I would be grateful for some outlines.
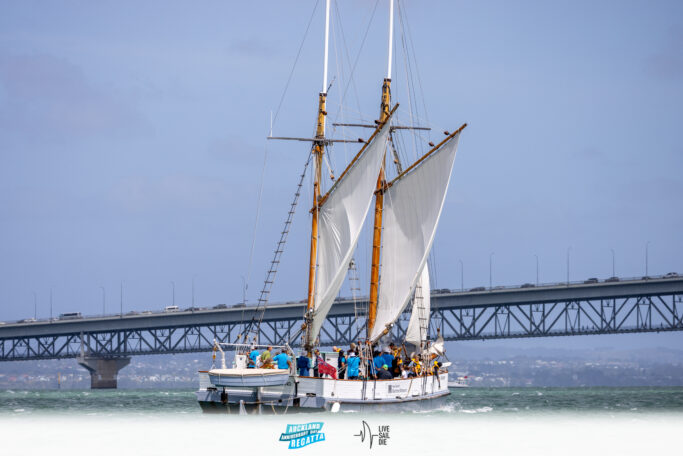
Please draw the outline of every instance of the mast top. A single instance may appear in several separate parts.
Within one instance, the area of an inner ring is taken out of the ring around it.
[[[389,21],[389,37],[388,46],[389,50],[388,51],[388,60],[387,79],[391,80],[392,60],[393,38],[393,28],[394,6],[394,0],[390,0]]]
[[[327,89],[328,65],[328,55],[329,33],[329,28],[330,6],[330,0],[326,0],[325,27],[324,52],[324,65],[323,80],[321,94],[326,95]]]

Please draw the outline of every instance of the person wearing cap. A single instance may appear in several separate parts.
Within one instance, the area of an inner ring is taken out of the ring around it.
[[[346,375],[349,380],[354,380],[358,379],[359,373],[360,359],[354,351],[349,351],[348,355],[346,367]]]
[[[386,380],[391,379],[393,378],[392,374],[388,371],[388,365],[384,364],[379,368],[377,372],[377,378],[379,379]]]
[[[395,363],[395,359],[391,351],[390,347],[386,347],[383,354],[382,355],[383,360],[386,365],[393,368],[393,367]]]

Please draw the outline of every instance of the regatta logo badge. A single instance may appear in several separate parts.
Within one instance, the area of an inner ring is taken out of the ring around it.
[[[310,422],[312,423],[300,424],[288,424],[285,432],[281,434],[279,441],[289,442],[288,449],[295,449],[302,448],[308,445],[325,440],[325,434],[321,431],[324,424],[323,422]]]
[[[366,422],[362,420],[362,425],[359,433],[353,435],[360,438],[362,442],[368,441],[369,446],[370,450],[376,441],[378,445],[387,445],[389,438],[390,425],[381,425],[377,427],[377,433],[372,433],[370,425]]]

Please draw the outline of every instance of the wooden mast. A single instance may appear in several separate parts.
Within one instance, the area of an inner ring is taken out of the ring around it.
[[[307,307],[304,326],[306,331],[304,347],[310,357],[314,344],[313,335],[310,330],[315,306],[315,278],[317,258],[318,224],[318,216],[320,204],[321,188],[321,172],[325,141],[325,133],[327,82],[330,1],[327,0],[326,5],[324,56],[324,69],[322,90],[319,94],[319,101],[315,141],[313,146],[314,162],[315,167],[314,178],[312,220],[308,290]]]
[[[378,298],[382,224],[382,217],[384,194],[386,187],[385,171],[386,157],[386,150],[382,159],[382,164],[378,178],[375,195],[375,206],[373,236],[370,290],[368,313],[367,335],[369,339],[376,321]],[[391,73],[393,42],[393,0],[390,0],[389,25],[388,62],[387,77],[383,80],[381,101],[380,124],[384,123],[388,119],[391,101],[391,93],[390,89],[391,81]]]

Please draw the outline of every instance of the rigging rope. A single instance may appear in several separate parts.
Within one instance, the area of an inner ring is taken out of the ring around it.
[[[249,343],[250,336],[257,337],[260,331],[260,327],[269,299],[272,286],[273,285],[288,236],[289,232],[289,228],[292,222],[301,192],[307,169],[312,159],[313,155],[309,154],[298,183],[296,191],[288,212],[284,227],[277,245],[258,300],[258,304],[253,314],[252,319],[244,329],[245,343]]]
[[[303,46],[305,42],[316,11],[320,0],[316,0],[316,2],[310,17],[302,40],[298,49],[297,54],[289,74],[288,78],[273,119],[273,125],[276,121],[278,116],[293,75],[295,69],[302,51]]]
[[[346,97],[346,94],[348,90],[351,80],[353,80],[353,75],[355,71],[359,58],[363,48],[373,19],[378,6],[379,0],[376,0],[372,13],[367,25],[366,30],[362,39],[360,47],[357,55],[351,70],[351,74],[349,75],[349,79],[343,92],[342,99],[343,101]],[[334,118],[336,120],[339,115],[339,110],[341,110],[341,103]]]
[[[243,292],[245,297],[248,289],[251,277],[257,230],[259,221],[263,187],[268,155],[267,141],[264,150],[264,158],[257,200],[256,214],[255,218],[248,264],[247,277],[245,283]],[[310,17],[303,37],[300,44],[286,83],[277,108],[274,117],[271,112],[270,135],[277,119],[293,76],[294,72],[302,51],[303,46],[305,42],[320,0],[316,0],[313,10]]]

